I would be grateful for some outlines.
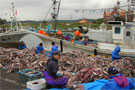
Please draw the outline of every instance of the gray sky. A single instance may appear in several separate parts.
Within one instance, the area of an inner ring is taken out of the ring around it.
[[[10,13],[11,3],[14,2],[16,8],[18,13],[17,16],[18,19],[21,20],[43,20],[48,10],[52,3],[52,0],[0,0],[0,17],[3,18],[10,20]],[[92,12],[86,11],[83,14],[80,10],[80,12],[75,12],[75,9],[81,9],[79,10],[86,9],[92,9],[107,8],[111,8],[115,6],[117,2],[117,0],[61,0],[61,5],[60,10],[59,19],[78,19],[83,17],[86,18],[96,18],[103,17],[103,12],[99,11]],[[121,3],[121,5],[127,5],[127,0],[119,0]],[[64,9],[74,9],[72,10],[62,10]],[[46,20],[49,20],[50,14],[49,15]],[[4,13],[8,13],[7,15]]]

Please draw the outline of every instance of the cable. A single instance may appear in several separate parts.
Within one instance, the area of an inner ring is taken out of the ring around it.
[[[57,23],[59,12],[61,1],[61,0],[59,2],[57,14],[57,16],[55,24],[55,33],[57,28]]]
[[[52,4],[49,9],[43,20],[40,24],[44,23],[43,22],[47,17],[53,5],[54,4]]]
[[[69,9],[61,8],[61,10],[81,10],[79,11],[84,10],[97,10],[110,9],[114,9],[112,8],[108,8],[96,9]],[[129,6],[127,5],[122,5],[124,6],[120,6],[120,8],[123,7]]]

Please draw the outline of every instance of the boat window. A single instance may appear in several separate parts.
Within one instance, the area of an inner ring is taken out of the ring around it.
[[[119,27],[115,27],[115,34],[120,34],[121,32],[121,28]]]
[[[130,31],[127,31],[126,34],[126,36],[130,36]]]

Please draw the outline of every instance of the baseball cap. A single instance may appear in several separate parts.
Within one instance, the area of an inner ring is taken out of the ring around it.
[[[108,70],[109,75],[110,74],[114,74],[118,73],[118,69],[114,67],[110,67]]]
[[[57,55],[60,56],[60,51],[57,51],[53,52],[53,55]]]

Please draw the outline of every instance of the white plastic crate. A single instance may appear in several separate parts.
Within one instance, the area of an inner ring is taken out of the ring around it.
[[[44,88],[46,88],[46,83],[45,79],[41,78],[43,79],[39,79],[27,82],[27,88],[29,89],[36,90],[40,90]]]

